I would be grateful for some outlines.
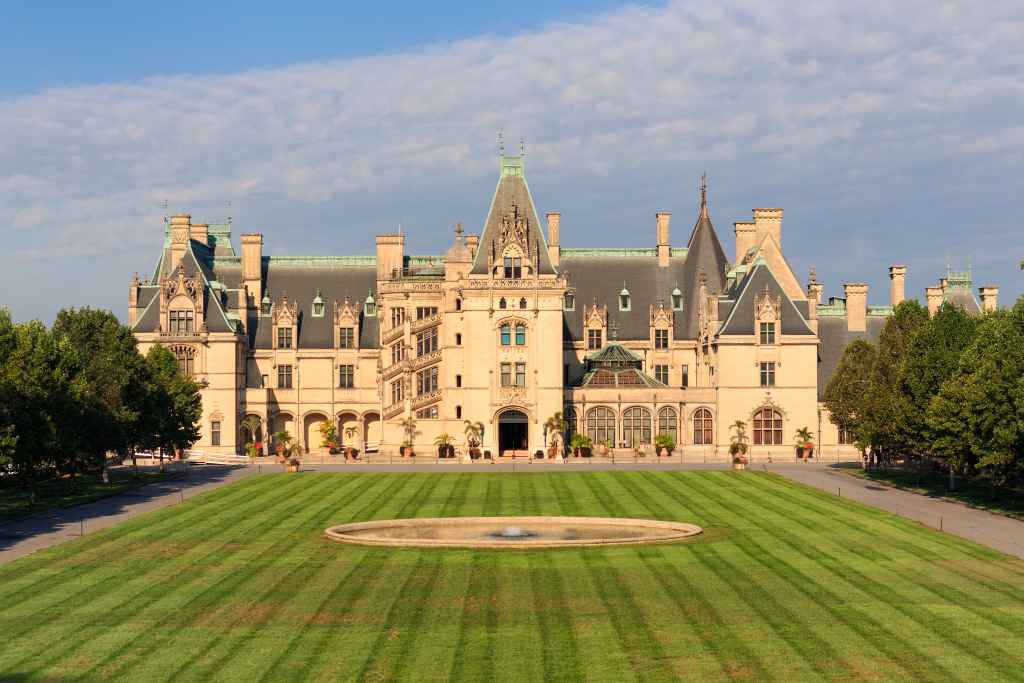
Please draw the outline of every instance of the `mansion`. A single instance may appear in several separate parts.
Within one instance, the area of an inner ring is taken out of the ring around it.
[[[889,304],[869,306],[867,284],[844,284],[844,297],[822,301],[823,288],[814,273],[801,285],[782,251],[782,208],[753,209],[753,220],[734,223],[735,251],[728,256],[712,223],[703,185],[696,220],[684,246],[673,246],[670,213],[656,213],[652,248],[562,248],[560,213],[547,213],[542,226],[525,178],[522,156],[502,156],[494,197],[479,234],[456,227],[452,244],[442,256],[406,254],[404,234],[377,235],[375,256],[272,256],[264,253],[263,234],[241,234],[236,252],[229,224],[198,224],[187,215],[170,216],[157,265],[148,279],[133,278],[129,291],[129,320],[143,352],[156,343],[171,348],[183,369],[204,383],[200,450],[228,453],[243,452],[242,419],[258,416],[262,435],[287,430],[304,450],[319,451],[321,422],[336,422],[341,440],[361,449],[395,452],[410,436],[420,454],[433,453],[435,436],[447,432],[463,447],[465,420],[484,424],[482,448],[501,455],[532,453],[550,443],[546,422],[561,411],[571,433],[583,433],[614,448],[632,448],[667,433],[686,454],[726,455],[734,422],[745,421],[753,457],[792,456],[795,431],[807,427],[824,453],[855,452],[832,423],[822,403],[823,391],[847,344],[858,337],[876,340],[893,306],[904,299],[905,266],[891,266]],[[968,273],[949,273],[925,294],[930,311],[947,299],[974,311],[996,308],[997,289],[983,286],[976,298]]]

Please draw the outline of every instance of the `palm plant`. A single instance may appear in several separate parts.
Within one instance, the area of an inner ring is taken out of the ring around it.
[[[466,436],[468,445],[472,448],[476,448],[480,446],[484,437],[485,427],[483,423],[479,421],[474,422],[468,419],[464,421],[464,432]]]
[[[729,450],[731,455],[735,458],[739,458],[747,454],[749,438],[746,433],[746,423],[741,420],[736,420],[730,427],[734,432],[732,436]]]
[[[812,441],[814,437],[813,433],[806,427],[799,428],[795,435],[795,439],[798,446],[807,447]]]
[[[257,436],[262,423],[261,417],[249,414],[243,419],[240,425],[246,436],[246,441],[251,443],[257,441]]]
[[[567,423],[561,411],[558,411],[548,418],[544,425],[545,432],[552,434],[552,437],[563,434],[567,426]]]
[[[285,455],[288,450],[293,438],[287,430],[280,430],[274,434],[274,438],[279,455]]]
[[[408,448],[411,456],[413,453],[413,445],[416,437],[422,433],[416,429],[416,419],[412,416],[403,418],[400,422],[400,424],[405,435],[405,440],[403,443],[403,448]]]

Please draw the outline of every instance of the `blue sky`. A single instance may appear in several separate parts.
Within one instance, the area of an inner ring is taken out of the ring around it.
[[[887,303],[887,266],[908,264],[908,294],[921,298],[947,266],[975,268],[975,285],[997,283],[1004,304],[1021,294],[1024,251],[1017,199],[1024,191],[1024,80],[1024,14],[1018,2],[922,2],[848,4],[835,0],[799,5],[773,0],[728,0],[712,5],[685,2],[635,3],[522,1],[515,3],[291,3],[125,3],[4,3],[0,14],[0,154],[0,301],[18,317],[51,320],[61,306],[99,306],[125,314],[127,281],[153,267],[163,230],[161,201],[201,222],[233,217],[235,232],[262,231],[270,254],[372,253],[374,235],[402,224],[416,253],[443,254],[456,221],[479,231],[497,177],[496,132],[527,141],[527,174],[539,212],[561,210],[563,243],[568,246],[653,246],[655,211],[671,210],[673,243],[683,247],[696,215],[698,177],[708,172],[713,219],[730,256],[733,221],[748,220],[754,206],[783,206],[783,246],[799,278],[815,265],[829,296],[840,296],[843,282],[867,281],[872,304]]]

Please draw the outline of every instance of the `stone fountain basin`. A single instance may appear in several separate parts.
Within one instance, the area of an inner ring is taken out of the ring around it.
[[[701,534],[704,529],[693,524],[643,519],[619,518],[544,516],[520,516],[516,517],[467,517],[392,519],[336,525],[324,530],[328,538],[343,543],[378,546],[505,549],[521,549],[663,543],[679,541]],[[531,535],[502,537],[502,533],[509,528],[521,529]]]

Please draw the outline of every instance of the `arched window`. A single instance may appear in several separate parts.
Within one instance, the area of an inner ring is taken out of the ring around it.
[[[783,444],[782,437],[783,422],[781,414],[776,410],[766,407],[758,411],[754,416],[754,445],[779,445]]]
[[[456,408],[456,419],[462,419],[462,409],[461,405],[457,405]]]
[[[619,295],[619,311],[631,311],[631,296],[624,282],[624,286]]]
[[[515,329],[515,343],[518,347],[526,344],[526,326],[523,324],[516,324]]]
[[[651,436],[652,420],[650,411],[641,407],[632,407],[623,412],[623,436],[626,447],[633,447],[645,443],[651,443]]]
[[[455,342],[457,346],[461,346],[462,342],[462,337],[461,333],[456,333],[455,338]]]
[[[673,310],[682,310],[683,306],[682,299],[682,291],[677,287],[673,289],[671,294],[672,306]]]
[[[527,302],[525,298],[521,298],[519,302],[519,308],[524,311],[527,307]]]
[[[596,407],[587,412],[586,419],[586,434],[594,444],[601,442],[607,442],[610,446],[614,446],[616,433],[615,416],[614,412],[610,409],[606,407]]]
[[[176,346],[171,349],[174,354],[180,371],[189,376],[194,376],[195,349],[187,346]]]
[[[507,302],[505,298],[504,297],[499,300],[499,308],[503,310],[507,308]]]
[[[457,312],[462,310],[462,302],[461,298],[457,298],[455,302],[455,306]]]
[[[502,323],[499,329],[500,331],[500,341],[501,345],[506,346],[511,345],[511,325],[508,323]]]
[[[696,445],[713,445],[714,441],[713,434],[713,419],[710,411],[705,408],[701,408],[693,413],[693,443]]]
[[[677,431],[678,420],[676,409],[669,407],[664,407],[658,411],[658,427],[657,434],[670,436],[674,443],[678,444]]]

